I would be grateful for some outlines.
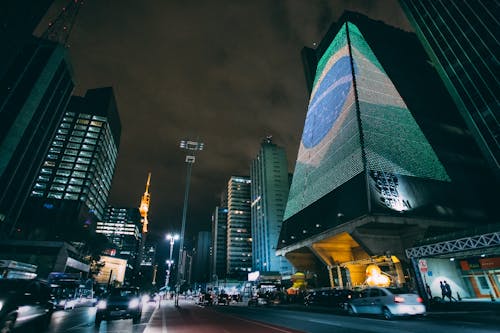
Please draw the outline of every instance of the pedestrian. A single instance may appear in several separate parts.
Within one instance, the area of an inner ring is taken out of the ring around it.
[[[456,300],[452,295],[451,286],[446,282],[448,281],[444,281],[445,292],[445,296],[449,298],[450,302],[454,300],[455,302]]]
[[[432,293],[429,285],[428,284],[427,282],[426,284],[426,291],[430,300],[432,300]]]
[[[446,296],[446,288],[443,282],[444,281],[440,281],[440,285],[442,296],[442,300],[444,300]]]

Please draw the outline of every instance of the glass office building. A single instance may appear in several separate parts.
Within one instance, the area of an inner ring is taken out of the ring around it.
[[[251,182],[250,177],[232,176],[228,183],[228,188],[227,239],[227,272],[232,275],[246,278],[246,274],[252,270],[252,250],[250,200],[250,186]]]
[[[500,3],[496,1],[482,0],[468,1],[400,0],[402,7],[450,94],[489,164],[500,180],[500,107],[499,103],[500,89],[498,58],[500,47],[498,40]]]
[[[119,145],[121,127],[112,88],[100,88],[87,91],[85,97],[73,96],[54,137],[50,148],[43,163],[31,193],[31,207],[42,212],[35,217],[39,221],[33,224],[42,224],[57,233],[71,230],[71,226],[77,225],[90,229],[95,227],[95,222],[102,220],[107,206],[107,201],[115,168]]]
[[[21,238],[26,231],[23,225],[18,225],[19,217],[29,195],[53,136],[68,104],[74,85],[71,72],[70,64],[66,50],[57,44],[38,39],[34,39],[31,43],[27,44],[8,69],[0,81],[0,217],[2,236],[10,238]]]

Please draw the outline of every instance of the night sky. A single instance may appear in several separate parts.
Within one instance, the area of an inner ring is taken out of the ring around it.
[[[187,234],[202,230],[210,230],[211,215],[231,175],[248,175],[251,161],[258,152],[261,140],[271,134],[275,143],[286,148],[289,162],[289,172],[293,170],[307,108],[308,99],[300,53],[304,46],[312,47],[321,40],[330,25],[346,10],[356,11],[406,30],[412,30],[396,0],[294,1],[275,0],[227,1],[207,0],[87,0],[81,9],[69,40],[76,87],[74,94],[83,95],[87,89],[111,85],[114,89],[122,124],[121,144],[109,202],[113,205],[137,207],[144,190],[148,172],[152,171],[150,220],[151,232],[160,236],[169,231],[179,232],[180,228],[186,175],[185,152],[179,148],[179,140],[187,138],[198,139],[205,143],[205,150],[198,154],[192,175],[187,221]],[[46,26],[47,19],[54,16],[65,1],[57,0],[40,27]]]

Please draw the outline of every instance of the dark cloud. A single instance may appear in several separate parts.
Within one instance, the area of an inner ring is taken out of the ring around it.
[[[338,1],[266,0],[242,1],[87,0],[80,12],[70,39],[70,51],[77,83],[76,94],[82,95],[87,89],[109,85],[114,86],[122,122],[122,141],[110,201],[114,205],[138,206],[148,173],[152,171],[151,200],[151,230],[160,233],[179,228],[181,218],[186,172],[183,153],[178,146],[181,139],[198,137],[206,143],[206,150],[200,153],[193,168],[188,217],[188,233],[209,228],[211,213],[232,174],[248,175],[251,160],[258,152],[260,141],[267,135],[273,135],[276,142],[287,149],[290,172],[293,168],[307,108],[307,98],[300,53],[301,48],[319,42],[330,25],[345,9],[357,11],[405,29],[410,29],[396,0],[372,1]]]

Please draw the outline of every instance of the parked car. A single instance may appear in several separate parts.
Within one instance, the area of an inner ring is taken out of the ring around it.
[[[359,314],[371,314],[382,315],[389,320],[396,316],[415,315],[422,315],[426,313],[426,308],[421,297],[417,294],[410,292],[404,288],[384,288],[375,287],[362,290],[356,298],[352,299],[348,306],[348,311],[350,315]]]
[[[98,327],[103,320],[132,319],[134,324],[138,324],[140,322],[142,311],[142,303],[138,288],[128,287],[118,288],[112,289],[108,295],[98,301],[95,322],[95,326]]]
[[[54,310],[54,304],[52,303],[51,290],[49,285],[43,281],[36,279],[0,279],[0,332],[6,333],[23,326],[34,324],[43,329],[47,328],[50,323],[51,317]]]
[[[337,309],[342,310],[346,310],[348,302],[352,299],[355,293],[354,291],[347,289],[320,289],[318,290],[314,290],[312,291],[304,297],[304,304],[307,306],[323,306]]]

